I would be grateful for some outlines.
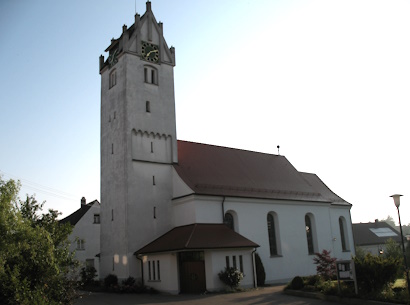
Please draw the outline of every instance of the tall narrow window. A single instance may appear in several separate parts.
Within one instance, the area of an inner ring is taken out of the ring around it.
[[[144,79],[145,83],[151,84],[158,85],[158,74],[157,69],[152,66],[145,66],[144,69]]]
[[[314,249],[313,232],[312,223],[311,219],[309,215],[305,215],[305,225],[307,240],[308,248],[308,252],[310,255],[314,254]]]
[[[156,219],[156,207],[153,207],[153,218]]]
[[[109,88],[111,88],[116,85],[116,70],[114,70],[110,72],[109,79]]]
[[[114,219],[114,213],[112,208],[112,214],[111,212],[112,216],[112,222]]]
[[[268,234],[270,250],[270,255],[273,256],[278,255],[277,243],[276,236],[275,227],[274,218],[272,214],[268,214],[267,217],[267,222]]]
[[[152,279],[151,274],[151,261],[148,261],[148,280],[151,280]]]
[[[98,214],[94,214],[94,224],[100,224],[100,215]]]
[[[158,280],[162,279],[160,277],[160,262],[161,261],[157,260],[157,280]]]
[[[346,240],[345,233],[345,228],[344,219],[345,218],[341,217],[339,219],[339,224],[341,239],[342,251],[348,251]]]
[[[114,154],[114,145],[112,142],[111,150],[111,154]]]
[[[151,153],[155,152],[154,151],[153,142],[151,142]]]
[[[236,256],[234,256],[232,257],[233,261],[233,268],[235,268],[236,270],[237,266],[236,261]]]
[[[153,277],[154,282],[156,279],[156,270],[155,261],[152,261],[152,265],[153,271],[152,269]]]
[[[240,270],[243,274],[243,259],[242,255],[239,255],[239,260]]]
[[[148,101],[146,101],[146,112],[148,113],[152,112],[150,110],[150,102]]]
[[[151,82],[152,84],[156,84],[157,83],[156,80],[156,73],[154,72],[156,72],[153,68],[151,71]]]
[[[228,212],[228,213],[225,214],[225,217],[224,222],[230,229],[234,230],[234,219],[232,214]]]
[[[226,268],[230,268],[230,263],[229,256],[226,256]]]

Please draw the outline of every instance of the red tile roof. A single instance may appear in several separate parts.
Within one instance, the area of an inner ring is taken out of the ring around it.
[[[174,167],[181,178],[196,194],[226,196],[255,198],[297,200],[351,205],[331,191],[316,175],[298,172],[284,156],[261,153],[217,146],[183,141],[178,140],[178,163]]]
[[[259,245],[249,240],[241,235],[230,229],[224,224],[192,224],[187,226],[176,227],[139,250],[134,253],[137,254],[144,254],[175,251],[191,250],[214,249],[239,248],[252,248],[259,247]]]

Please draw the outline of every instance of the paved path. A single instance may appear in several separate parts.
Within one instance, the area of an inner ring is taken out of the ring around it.
[[[321,300],[304,298],[286,295],[282,293],[283,286],[275,286],[273,287],[267,287],[251,291],[236,293],[218,294],[220,293],[201,295],[167,295],[159,294],[155,295],[143,294],[119,294],[93,293],[84,295],[73,304],[78,305],[136,305],[140,304],[163,305],[175,305],[179,304],[188,305],[215,305],[232,304],[255,305],[336,305],[340,303],[323,301]]]

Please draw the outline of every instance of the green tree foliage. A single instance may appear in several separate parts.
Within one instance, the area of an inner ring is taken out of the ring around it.
[[[257,282],[257,286],[264,286],[265,284],[266,275],[264,267],[261,259],[258,253],[255,253],[255,260],[256,270]]]
[[[331,251],[328,251],[324,249],[321,253],[316,253],[314,258],[313,259],[315,265],[316,263],[317,274],[321,276],[326,280],[328,280],[336,278],[336,268],[335,264],[336,258],[332,258],[330,255]]]
[[[384,255],[389,258],[393,258],[398,260],[402,260],[403,258],[402,245],[391,238],[389,238],[385,243],[385,250]]]
[[[44,214],[39,214],[44,204],[39,204],[33,196],[28,196],[24,202],[17,197],[21,185],[13,180],[5,181],[0,177],[0,300],[0,304],[70,304],[74,295],[74,287],[67,275],[72,271],[76,264],[73,255],[68,248],[69,244],[68,237],[71,232],[70,224],[60,225],[57,219],[59,212],[52,210]]]
[[[388,215],[386,219],[379,220],[381,221],[379,222],[384,222],[388,224],[394,228],[395,228],[396,224],[395,226],[395,222],[392,216]]]
[[[378,256],[374,256],[369,253],[363,257],[356,257],[354,258],[356,273],[357,280],[360,292],[364,294],[378,294],[382,292],[384,288],[391,284],[396,280],[398,272],[401,267],[401,261],[397,259],[392,257]]]

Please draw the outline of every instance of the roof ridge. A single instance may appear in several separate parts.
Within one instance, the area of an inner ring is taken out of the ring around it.
[[[188,143],[195,144],[212,147],[219,148],[234,150],[248,152],[253,153],[266,155],[270,156],[285,157],[284,155],[280,155],[269,153],[257,151],[231,147],[213,144],[209,144],[197,142],[190,141],[184,140],[176,140],[179,142],[183,142]]]

